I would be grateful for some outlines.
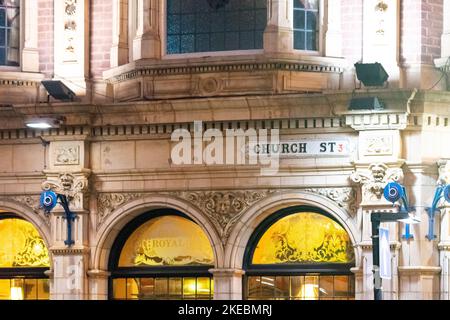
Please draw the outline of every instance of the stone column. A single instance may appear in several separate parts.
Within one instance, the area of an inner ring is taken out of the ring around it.
[[[208,271],[213,274],[214,278],[214,300],[243,300],[244,296],[242,284],[242,279],[245,271],[238,269],[212,269]]]
[[[343,39],[342,37],[341,14],[341,5],[342,5],[340,0],[325,0],[326,5],[325,12],[325,26],[326,24],[325,33],[325,56],[330,57],[342,57],[342,43]]]
[[[39,72],[39,61],[38,38],[38,1],[32,0],[25,0],[23,12],[24,12],[24,38],[21,63],[23,72]]]
[[[73,91],[79,96],[86,96],[88,91],[87,79],[89,78],[89,16],[90,0],[76,0],[78,1],[69,0],[59,1],[54,1],[54,65],[55,79],[60,79]]]
[[[440,288],[441,294],[440,298],[443,300],[450,300],[450,203],[444,201],[440,207],[440,219],[441,223],[440,228],[440,241],[438,247],[439,248],[441,272],[441,279]],[[450,159],[444,159],[440,161],[439,160],[438,164],[440,175],[439,179],[441,183],[450,184]]]
[[[162,10],[162,1],[158,0],[137,0],[137,28],[135,37],[133,41],[133,60],[148,59],[157,59],[161,58],[161,51],[162,46],[160,30],[163,30],[160,27],[160,17]]]
[[[70,202],[70,210],[77,215],[72,224],[72,231],[71,240],[75,242],[70,246],[64,241],[69,240],[67,230],[68,222],[65,216],[64,209],[58,204],[51,214],[51,245],[49,249],[52,254],[53,263],[51,299],[60,300],[74,300],[89,299],[89,290],[87,273],[89,265],[89,252],[88,235],[89,213],[88,188],[88,181],[91,171],[85,168],[89,166],[89,144],[85,141],[51,141],[47,157],[48,169],[43,172],[47,178],[42,185],[43,190],[51,190],[59,194],[65,195]]]
[[[113,34],[113,44],[111,49],[110,60],[111,67],[116,67],[127,63],[128,61],[129,50],[128,45],[128,0],[114,0],[113,3],[113,21],[112,19],[113,26],[112,30]]]
[[[268,21],[266,29],[264,33],[264,50],[268,53],[288,53],[293,51],[293,0],[268,0]]]

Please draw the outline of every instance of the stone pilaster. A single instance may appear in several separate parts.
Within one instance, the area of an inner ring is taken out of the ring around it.
[[[326,6],[325,11],[326,16],[325,21],[325,56],[330,57],[342,57],[342,40],[343,42],[341,24],[342,26],[342,19],[341,8],[342,4],[340,0],[326,0],[325,2]]]
[[[105,271],[101,270],[88,270],[89,285],[90,299],[93,300],[108,300],[108,283],[110,272]]]
[[[289,0],[268,0],[268,21],[266,29],[264,33],[264,50],[268,53],[276,53],[293,52],[293,1]]]
[[[161,55],[162,46],[160,30],[160,16],[162,9],[162,1],[158,0],[137,0],[137,10],[135,14],[137,14],[137,21],[136,34],[133,43],[133,60],[148,59],[159,59]]]
[[[111,67],[116,67],[127,63],[129,54],[128,41],[128,1],[122,0],[113,0],[113,17],[112,21],[113,25],[112,30],[113,36],[112,40],[113,40],[110,57],[110,61]]]
[[[39,61],[38,38],[38,2],[34,0],[23,0],[24,8],[23,10],[24,14],[24,38],[21,63],[23,72],[39,72]]]
[[[244,295],[242,283],[243,283],[242,278],[245,272],[240,269],[213,269],[209,270],[213,275],[214,277],[214,300],[242,300]]]
[[[89,17],[90,0],[63,0],[54,2],[54,67],[55,79],[60,79],[79,96],[86,96],[88,91],[87,80],[89,77]]]
[[[441,294],[440,298],[443,300],[450,300],[450,203],[445,202],[443,201],[440,207],[440,222],[441,220],[440,229],[440,241],[438,246],[441,271],[441,279],[440,288]],[[450,159],[444,159],[438,162],[439,172],[439,182],[443,184],[450,184]]]

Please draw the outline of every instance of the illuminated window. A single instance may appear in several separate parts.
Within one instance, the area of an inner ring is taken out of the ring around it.
[[[111,299],[125,300],[186,299],[199,300],[212,299],[214,290],[212,277],[208,270],[214,266],[214,257],[211,245],[205,233],[197,224],[175,211],[167,210],[158,210],[137,218],[122,231],[113,247],[113,251],[110,258],[112,292],[110,294]]]
[[[44,241],[32,224],[26,221],[8,214],[2,213],[0,217],[0,300],[45,300],[49,299],[49,282],[44,273],[49,268],[50,264],[49,253]]]
[[[318,50],[318,46],[319,16],[319,0],[294,0],[294,49],[303,50],[309,50],[314,51]]]
[[[354,266],[354,250],[349,237],[344,228],[337,222],[316,209],[307,207],[296,207],[282,210],[266,220],[258,227],[251,239],[247,251],[245,264],[247,277],[246,285],[246,298],[251,299],[321,300],[347,300],[354,299],[355,292],[354,285],[354,278],[349,269]]]
[[[20,38],[20,0],[0,0],[0,65],[7,66],[19,66]]]
[[[167,54],[236,50],[263,49],[263,35],[267,22],[267,0],[167,0]]]

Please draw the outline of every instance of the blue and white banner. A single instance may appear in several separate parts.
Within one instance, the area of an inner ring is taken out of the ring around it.
[[[391,279],[392,275],[391,264],[391,255],[389,239],[389,229],[379,228],[379,241],[380,271],[380,277],[383,279]]]

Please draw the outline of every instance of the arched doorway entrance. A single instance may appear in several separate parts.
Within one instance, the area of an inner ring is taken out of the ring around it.
[[[0,219],[0,300],[49,300],[49,281],[45,273],[50,268],[50,262],[48,250],[43,239],[35,227],[29,222],[15,215],[6,213],[1,213]]]
[[[349,236],[345,230],[331,215],[317,208],[306,206],[295,206],[278,211],[267,218],[258,226],[251,237],[245,253],[244,266],[246,273],[244,281],[244,297],[248,299],[322,300],[353,299],[355,295],[354,278],[350,270],[355,264],[354,250]]]
[[[113,245],[109,261],[109,269],[111,273],[109,284],[109,298],[123,300],[184,299],[212,299],[214,288],[212,275],[207,271],[214,267],[214,256],[212,247],[206,235],[199,225],[181,212],[171,209],[158,209],[139,216],[133,220],[120,232]]]

